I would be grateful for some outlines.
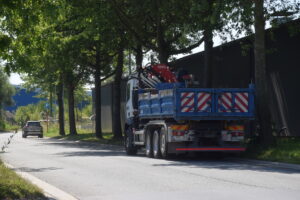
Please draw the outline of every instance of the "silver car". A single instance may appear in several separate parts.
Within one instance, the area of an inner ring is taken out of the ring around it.
[[[28,121],[24,127],[23,128],[22,137],[25,138],[29,135],[30,136],[39,136],[37,137],[42,138],[43,136],[43,129],[39,121]]]

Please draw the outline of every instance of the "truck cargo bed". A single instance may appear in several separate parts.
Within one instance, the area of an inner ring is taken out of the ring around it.
[[[139,102],[139,118],[172,118],[178,120],[226,120],[249,119],[254,119],[254,87],[251,83],[248,88],[208,88],[188,88],[180,87],[183,85],[164,83],[159,85],[157,89],[147,90],[140,89],[138,98]]]

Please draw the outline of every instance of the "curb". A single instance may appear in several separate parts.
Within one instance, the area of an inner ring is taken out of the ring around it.
[[[59,189],[54,186],[49,184],[26,172],[18,171],[14,170],[16,168],[11,165],[7,163],[3,162],[5,166],[15,171],[15,172],[23,178],[27,180],[41,189],[46,197],[49,199],[54,200],[78,200],[78,199],[71,195]]]
[[[230,158],[230,160],[234,160],[243,162],[248,163],[254,164],[262,166],[272,167],[286,169],[295,170],[300,171],[300,165],[298,164],[294,164],[278,162],[268,161],[256,160],[252,159],[236,158]]]

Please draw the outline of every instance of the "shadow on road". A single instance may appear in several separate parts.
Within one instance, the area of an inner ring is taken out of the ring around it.
[[[13,169],[17,171],[28,172],[41,172],[50,171],[62,169],[62,168],[53,167],[39,168],[33,168],[25,167],[21,167],[19,168],[15,168]]]
[[[265,172],[273,172],[289,174],[300,174],[300,170],[285,168],[278,166],[245,161],[237,157],[232,159],[230,158],[221,158],[213,154],[190,154],[187,156],[181,156],[172,158],[168,160],[154,160],[158,161],[151,165],[154,167],[159,167],[180,166],[192,168],[205,168],[209,169],[232,170],[247,170]],[[66,157],[96,156],[103,156],[116,157],[127,156],[124,151],[122,146],[109,145],[96,143],[85,142],[63,141],[59,141],[52,139],[48,139],[44,141],[48,145],[61,146],[65,148],[73,148],[75,149],[70,151],[57,153],[55,155]],[[142,159],[149,159],[144,156],[144,154],[140,154],[132,157],[138,157]],[[35,145],[45,145],[41,143]],[[138,160],[134,160],[133,162],[138,162]]]
[[[200,156],[192,155],[194,156],[187,156],[174,159],[174,158],[170,159],[168,163],[153,164],[152,166],[157,167],[180,166],[192,168],[205,168],[209,169],[232,170],[245,170],[265,172],[272,172],[288,174],[300,174],[300,170],[282,167],[280,166],[275,166],[272,164],[264,164],[246,161],[237,157],[233,158],[227,157],[222,158],[218,158],[211,156],[207,153]]]
[[[89,142],[85,142],[65,141],[59,141],[51,139],[48,139],[50,140],[44,142],[48,145],[56,146],[60,146],[66,148],[73,148],[74,150],[64,152],[56,153],[55,155],[68,157],[85,156],[126,156],[125,152],[122,146],[111,145],[103,144]],[[42,146],[46,144],[42,143],[39,143],[35,145],[37,145]],[[140,154],[136,156],[144,156]]]

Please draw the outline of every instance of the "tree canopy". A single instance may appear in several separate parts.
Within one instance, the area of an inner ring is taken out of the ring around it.
[[[154,53],[158,62],[167,64],[173,56],[184,53],[188,53],[193,49],[204,43],[205,49],[204,75],[203,86],[212,87],[211,81],[214,73],[213,58],[213,39],[216,34],[230,35],[234,32],[239,35],[244,32],[253,32],[252,26],[258,21],[267,20],[272,17],[289,16],[299,12],[299,0],[290,1],[284,0],[273,1],[269,0],[259,0],[263,8],[262,18],[255,18],[256,1],[214,0],[109,0],[29,0],[25,1],[11,0],[0,0],[0,57],[5,60],[5,71],[25,73],[27,83],[38,86],[50,92],[57,88],[57,98],[60,105],[60,121],[62,125],[61,134],[64,134],[63,129],[63,88],[67,88],[70,134],[76,134],[74,107],[75,102],[74,91],[79,87],[87,83],[95,85],[95,103],[96,125],[95,132],[98,137],[102,138],[101,123],[101,94],[100,90],[101,82],[108,77],[114,76],[116,107],[113,121],[117,123],[116,130],[120,136],[120,120],[119,97],[120,87],[124,64],[124,55],[128,52],[134,51],[136,56],[136,64],[141,66],[144,52],[150,51]],[[262,67],[260,63],[258,69]]]

